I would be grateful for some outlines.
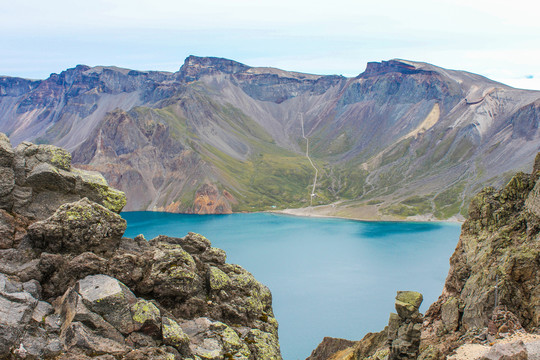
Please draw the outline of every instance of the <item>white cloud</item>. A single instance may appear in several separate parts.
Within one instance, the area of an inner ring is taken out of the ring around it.
[[[528,78],[524,77],[520,78],[498,78],[497,81],[501,82],[508,85],[516,88],[534,90],[540,90],[540,73],[533,78]]]

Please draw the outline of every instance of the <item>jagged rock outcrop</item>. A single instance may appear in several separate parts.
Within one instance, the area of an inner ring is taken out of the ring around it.
[[[418,336],[422,335],[417,355],[406,355],[423,360],[442,360],[463,344],[489,344],[501,337],[537,330],[540,324],[540,216],[538,211],[540,175],[540,154],[537,154],[531,175],[519,172],[500,190],[489,187],[484,189],[471,200],[468,218],[462,226],[462,232],[455,251],[450,259],[450,268],[442,294],[426,313],[422,323],[413,321],[401,333],[404,337],[405,350],[414,343],[414,349],[418,349]],[[409,314],[414,314],[414,307],[400,304],[396,307],[399,315],[392,315],[387,329],[380,333],[370,334],[354,345],[355,351],[351,359],[381,359],[401,358],[396,353],[401,352],[403,343],[397,342],[395,353],[393,347],[395,340],[400,338],[400,325]],[[499,344],[487,350],[483,359],[516,359],[537,358],[540,354],[539,346],[514,342],[507,344]],[[382,342],[385,332],[391,340],[389,355],[388,345]]]
[[[351,348],[356,342],[344,339],[325,337],[319,345],[313,350],[311,354],[306,360],[324,360],[328,359],[332,356],[333,358],[337,360],[342,358],[342,354],[339,354],[344,351]],[[345,353],[343,356],[347,356]]]
[[[212,247],[210,241],[201,235],[190,233],[184,238],[158,237],[149,241],[140,236],[134,239],[122,238],[127,223],[118,214],[84,196],[79,201],[61,204],[51,216],[41,220],[30,220],[17,212],[16,206],[0,211],[0,344],[0,359],[26,358],[31,359],[194,359],[281,359],[277,331],[278,326],[272,311],[272,297],[270,291],[242,267],[226,263],[226,255],[223,250]],[[29,174],[42,164],[50,165],[64,178],[69,178],[69,161],[63,162],[51,156],[56,152],[67,154],[59,148],[37,147],[36,156],[26,159],[28,164],[36,157],[36,165],[29,167]],[[32,183],[36,192],[46,187],[52,196],[57,193],[62,197],[64,184],[54,189],[48,183],[48,176]],[[77,199],[89,193],[82,184],[71,189],[70,195]],[[8,151],[0,154],[0,164],[9,163],[10,156]],[[32,196],[27,208],[35,209]],[[75,184],[83,179],[75,177]]]
[[[423,300],[423,296],[420,293],[412,291],[398,291],[396,298],[395,307],[398,314],[392,313],[390,316],[387,333],[388,333],[388,344],[390,349],[389,353],[388,360],[398,360],[415,359],[418,357],[423,317],[419,312],[419,308]]]
[[[354,343],[351,347],[353,354],[352,359],[360,359],[381,360],[385,359],[388,355],[390,351],[388,345],[389,341],[388,336],[388,325],[385,329],[380,332],[376,333],[369,333],[364,336],[360,341]]]
[[[539,284],[540,245],[538,235],[540,228],[540,219],[535,212],[534,204],[537,196],[534,190],[538,185],[539,174],[536,170],[532,175],[517,173],[502,190],[486,188],[473,198],[470,206],[469,217],[462,227],[462,233],[456,249],[450,260],[450,269],[442,295],[436,303],[432,305],[426,315],[429,330],[431,334],[462,333],[487,326],[496,307],[502,305],[514,314],[525,329],[532,329],[538,326],[540,321]]]
[[[522,326],[526,330],[532,330],[539,326],[540,320],[539,292],[540,248],[539,236],[540,230],[540,219],[534,205],[537,200],[537,189],[540,177],[539,168],[540,154],[537,154],[532,174],[518,173],[500,191],[488,186],[472,199],[468,218],[463,225],[461,236],[455,251],[450,260],[450,268],[441,297],[430,308],[426,313],[426,320],[423,335],[423,344],[437,347],[442,354],[446,354],[460,344],[476,337],[486,339],[486,335],[492,339],[502,334],[520,331]]]

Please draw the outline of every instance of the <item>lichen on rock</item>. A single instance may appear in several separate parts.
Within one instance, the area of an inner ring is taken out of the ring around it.
[[[180,350],[189,344],[190,339],[184,332],[177,322],[167,317],[163,317],[161,322],[162,324],[162,338],[164,343],[172,346]]]
[[[131,308],[132,318],[135,325],[139,330],[144,328],[145,332],[149,332],[151,333],[157,331],[161,328],[161,314],[159,309],[151,302],[143,299],[139,299]]]
[[[230,279],[228,275],[218,268],[213,266],[211,266],[209,272],[209,280],[208,280],[211,291],[219,291],[229,285],[231,280]]]

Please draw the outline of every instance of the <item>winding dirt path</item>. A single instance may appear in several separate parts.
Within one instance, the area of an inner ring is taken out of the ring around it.
[[[303,115],[304,114],[300,113],[300,117],[302,132],[302,136],[306,141],[306,156],[314,170],[315,170],[314,183],[313,181],[312,191],[310,195],[310,205],[311,207],[313,202],[313,198],[315,195],[315,190],[317,182],[318,174],[318,169],[317,169],[309,155],[309,140],[310,139],[305,136],[304,127]]]

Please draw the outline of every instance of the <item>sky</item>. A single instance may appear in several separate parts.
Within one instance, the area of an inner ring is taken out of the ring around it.
[[[515,87],[540,90],[540,2],[533,0],[387,0],[383,1],[347,0],[196,0],[96,0],[89,2],[57,0],[0,0],[0,75],[42,79],[77,65],[111,65],[139,70],[177,71],[188,55],[225,57],[252,66],[268,66],[307,73],[355,76],[364,71],[367,62],[397,58],[425,62],[451,69],[462,70],[480,74]]]

